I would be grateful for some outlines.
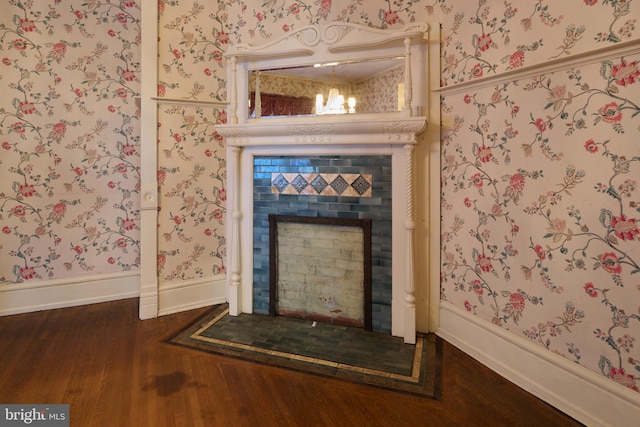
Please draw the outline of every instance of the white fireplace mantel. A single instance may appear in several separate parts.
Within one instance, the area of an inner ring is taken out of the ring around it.
[[[392,160],[392,335],[404,337],[406,343],[416,343],[416,309],[414,251],[414,148],[427,124],[426,70],[428,66],[424,46],[426,25],[415,25],[399,30],[381,30],[350,23],[336,22],[319,27],[306,27],[264,46],[237,46],[230,49],[225,56],[229,59],[229,122],[216,128],[226,138],[228,163],[227,172],[231,218],[227,232],[228,275],[227,287],[230,315],[253,312],[253,165],[255,156],[390,155]],[[384,57],[404,58],[404,108],[397,112],[256,118],[248,118],[248,70],[347,60]]]
[[[281,145],[320,144],[373,145],[386,144],[417,144],[417,136],[425,129],[426,123],[425,117],[405,117],[399,114],[360,114],[353,116],[331,116],[261,119],[257,122],[232,125],[223,125],[218,127],[220,133],[226,136],[227,146],[258,146]]]
[[[231,219],[227,231],[227,251],[229,271],[227,279],[227,296],[231,315],[253,312],[253,192],[254,156],[272,156],[391,155],[392,184],[392,335],[404,337],[406,343],[415,343],[416,337],[414,243],[413,178],[415,135],[403,134],[398,140],[394,134],[390,141],[365,144],[342,136],[334,142],[311,142],[294,144],[285,138],[283,143],[270,143],[248,137],[230,137],[227,156],[229,160],[227,171],[229,194],[227,202],[231,208]]]

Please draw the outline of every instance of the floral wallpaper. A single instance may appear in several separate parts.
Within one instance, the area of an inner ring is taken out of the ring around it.
[[[546,0],[512,1],[478,0],[460,6],[449,0],[436,1],[445,18],[441,53],[442,83],[445,86],[539,63],[617,44],[637,38],[636,24],[640,14],[638,5],[633,5],[633,0],[575,0],[556,2]]]
[[[226,247],[225,242],[226,196],[226,170],[225,149],[222,138],[215,130],[215,124],[226,122],[226,107],[223,102],[226,98],[226,73],[222,55],[229,40],[223,24],[226,14],[225,2],[204,3],[160,0],[158,4],[159,21],[158,32],[159,70],[158,97],[185,100],[172,103],[161,102],[158,113],[158,181],[159,191],[158,246],[158,279],[161,284],[193,279],[202,279],[225,274]]]
[[[640,287],[633,279],[640,271],[640,194],[637,179],[640,174],[640,155],[634,135],[640,127],[638,58],[622,58],[448,97],[443,107],[452,118],[451,127],[446,130],[442,150],[442,299],[535,342],[578,363],[589,367],[638,392],[640,385],[640,360],[636,340],[640,335]]]
[[[139,158],[140,152],[139,107],[135,100],[140,88],[140,7],[134,0],[123,0],[106,3],[92,1],[74,2],[58,0],[46,2],[3,0],[0,21],[0,94],[0,225],[2,236],[0,247],[0,281],[18,283],[138,269],[140,261],[139,226]]]
[[[324,82],[317,80],[301,78],[294,78],[276,74],[268,74],[262,73],[260,80],[260,89],[261,93],[277,94],[297,97],[313,95],[317,93],[323,93],[326,99],[328,95],[328,91],[332,86],[330,82]],[[252,92],[255,90],[256,80],[256,76],[253,72],[249,77],[249,86]],[[349,89],[345,86],[338,84],[336,86],[342,94]]]
[[[225,273],[226,247],[225,243],[226,191],[226,173],[225,150],[222,138],[215,130],[215,124],[224,119],[224,109],[176,104],[162,106],[159,112],[158,173],[159,192],[158,259],[158,277],[160,283],[207,277]]]
[[[404,82],[404,66],[397,67],[382,73],[364,81],[354,86],[353,90],[358,103],[357,110],[368,112],[379,112],[398,111],[398,94],[399,84]]]
[[[206,100],[222,102],[226,100],[226,71],[223,56],[229,42],[229,34],[225,28],[225,23],[229,18],[227,2],[221,0],[206,2],[175,0],[158,0],[158,13],[159,17],[158,64],[159,68],[158,95],[160,97],[196,100]]]
[[[640,336],[640,287],[635,279],[640,270],[640,211],[638,183],[640,154],[635,136],[640,129],[638,53],[630,57],[612,57],[604,61],[534,77],[443,95],[442,104],[441,245],[441,299],[537,344],[636,392],[640,391],[640,360],[637,342]],[[442,84],[446,86],[596,49],[639,38],[634,25],[640,15],[640,6],[630,1],[504,2],[479,0],[472,6],[445,11],[442,46]]]

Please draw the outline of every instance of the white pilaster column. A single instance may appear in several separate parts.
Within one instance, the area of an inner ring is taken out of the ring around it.
[[[261,103],[261,73],[258,69],[255,74],[256,74],[255,87],[255,104],[254,108],[255,118],[261,118],[262,114]]]
[[[406,144],[404,146],[406,157],[406,198],[407,208],[405,224],[406,236],[406,263],[405,267],[406,275],[404,316],[404,343],[416,344],[416,308],[415,287],[414,242],[414,235],[415,225],[413,207],[413,160],[414,144]]]
[[[412,106],[413,90],[413,85],[411,59],[411,42],[410,38],[404,38],[405,52],[405,88],[404,92],[405,100],[405,105],[404,109],[405,115],[411,117],[413,114]]]
[[[233,197],[232,218],[232,224],[230,244],[230,279],[228,292],[229,310],[229,314],[235,316],[242,312],[241,271],[242,266],[241,259],[241,223],[242,219],[240,189],[240,179],[242,147],[235,146],[231,148],[232,156]]]
[[[237,81],[237,61],[235,55],[230,58],[231,73],[230,92],[229,91],[230,103],[230,117],[229,124],[238,124],[238,104]]]
[[[158,297],[159,287],[157,266],[158,202],[157,163],[158,129],[158,103],[153,99],[157,96],[158,68],[157,60],[158,56],[158,28],[157,3],[145,2],[142,6],[142,11],[145,18],[142,23],[142,61],[141,98],[140,102],[141,114],[141,148],[140,175],[141,195],[140,206],[141,212],[140,227],[141,263],[139,309],[140,320],[158,317],[159,305]]]

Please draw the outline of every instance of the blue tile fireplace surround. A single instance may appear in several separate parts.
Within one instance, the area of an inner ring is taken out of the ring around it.
[[[374,332],[391,333],[392,271],[392,160],[390,155],[362,156],[343,155],[335,156],[254,156],[253,191],[254,238],[253,291],[253,306],[256,313],[269,314],[269,214],[331,218],[372,219],[372,327]],[[309,180],[310,175],[316,179]]]

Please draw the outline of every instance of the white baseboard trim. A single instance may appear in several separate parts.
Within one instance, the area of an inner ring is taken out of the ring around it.
[[[618,427],[637,426],[640,412],[640,393],[637,393],[567,359],[543,348],[502,328],[498,327],[443,301],[440,305],[440,321],[437,335],[460,349],[508,380],[579,421],[588,426],[613,426]]]
[[[139,301],[139,319],[144,320],[150,319],[154,318],[158,316],[158,296],[157,289],[150,289],[141,287]]]
[[[158,315],[160,316],[194,309],[219,304],[226,302],[226,279],[224,275],[219,278],[215,277],[210,277],[167,284],[160,284],[158,296]]]
[[[140,272],[136,271],[119,273],[84,276],[27,283],[14,283],[0,285],[0,316],[91,304],[122,299],[140,297],[143,302],[149,299],[140,293]],[[141,306],[141,318],[149,318],[227,302],[225,276],[219,279],[211,277],[162,285],[159,286],[157,312],[155,303]]]
[[[50,280],[28,283],[30,282],[7,284],[0,286],[0,316],[90,304],[115,300],[138,297],[140,277],[139,271],[119,273],[81,276],[69,278]]]

